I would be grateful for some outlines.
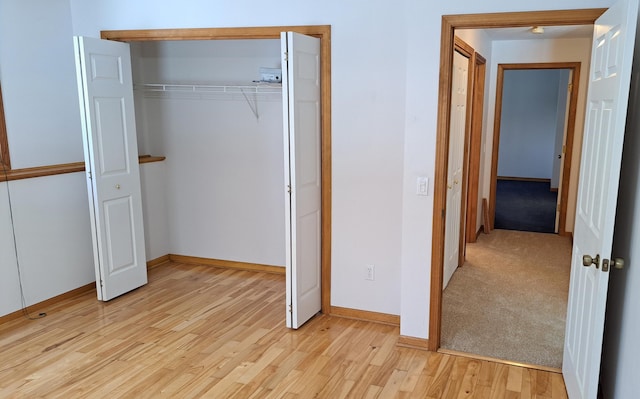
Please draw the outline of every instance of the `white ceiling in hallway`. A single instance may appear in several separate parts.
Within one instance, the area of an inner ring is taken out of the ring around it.
[[[487,29],[483,29],[492,40],[524,40],[547,39],[572,38],[588,38],[592,37],[593,31],[593,25],[574,25],[570,26],[544,26],[544,33],[540,34],[531,33],[532,27],[501,28]]]

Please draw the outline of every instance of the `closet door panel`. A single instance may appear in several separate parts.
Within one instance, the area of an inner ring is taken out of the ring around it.
[[[293,328],[299,327],[321,310],[321,177],[320,154],[320,40],[309,36],[288,32],[282,34],[283,62],[283,96],[285,159],[286,215],[287,250],[286,259],[287,291],[287,326]]]

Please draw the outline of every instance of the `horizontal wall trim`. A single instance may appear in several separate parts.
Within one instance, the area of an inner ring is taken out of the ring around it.
[[[429,350],[429,340],[427,339],[412,337],[402,335],[398,338],[397,345],[400,346],[417,349],[425,350]]]
[[[4,173],[0,174],[0,181],[8,181],[25,179],[41,177],[55,175],[80,172],[85,171],[85,166],[84,162],[76,162],[74,163],[60,164],[18,169],[7,170],[6,176]]]
[[[285,266],[277,266],[258,264],[243,262],[206,258],[172,254],[168,254],[169,260],[176,262],[190,264],[198,264],[224,268],[265,272],[279,274],[285,274]]]
[[[0,182],[7,181],[27,179],[40,177],[73,173],[85,171],[85,162],[75,162],[73,163],[59,164],[42,166],[27,168],[7,170],[6,177],[4,173],[0,173]],[[141,155],[143,156],[139,156],[139,164],[157,162],[165,160],[165,157],[159,156]]]
[[[497,180],[501,180],[520,181],[524,181],[541,182],[550,183],[551,179],[546,178],[542,178],[522,177],[500,176],[497,176]]]
[[[94,281],[88,284],[48,299],[33,305],[28,306],[26,310],[31,316],[47,311],[47,309],[65,300],[85,294],[91,291],[95,291],[96,285]],[[0,325],[7,322],[24,317],[23,309],[22,309],[0,317]]]
[[[398,326],[400,325],[400,316],[390,314],[347,308],[332,306],[331,308],[330,315],[360,320],[380,323]]]

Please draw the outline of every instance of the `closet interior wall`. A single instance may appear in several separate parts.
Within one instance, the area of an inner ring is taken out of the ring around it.
[[[282,106],[281,90],[277,87],[259,94],[243,89],[244,93],[233,85],[251,85],[253,80],[260,80],[260,67],[281,68],[280,40],[206,40],[202,41],[168,41],[131,43],[132,61],[139,153],[166,156],[166,160],[158,166],[143,165],[142,181],[147,250],[151,259],[168,253],[189,256],[279,266],[285,265],[284,168]],[[144,89],[145,84],[230,85],[232,92],[193,91],[189,89],[161,92]],[[150,179],[145,179],[146,174],[154,174]]]

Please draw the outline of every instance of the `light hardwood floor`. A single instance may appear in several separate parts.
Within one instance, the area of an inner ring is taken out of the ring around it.
[[[323,315],[317,316],[297,331],[284,327],[284,277],[279,275],[173,263],[167,263],[150,270],[149,285],[107,303],[98,302],[93,292],[66,300],[46,309],[47,316],[38,320],[17,319],[0,325],[0,398],[164,398],[438,398],[567,398],[562,376],[558,374],[397,346],[398,327]]]

